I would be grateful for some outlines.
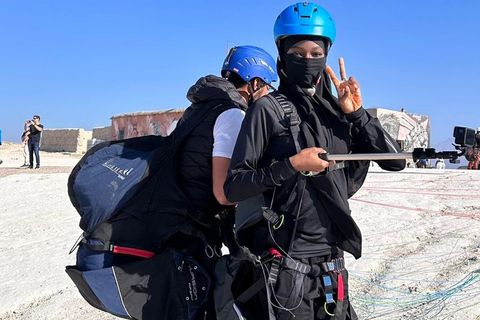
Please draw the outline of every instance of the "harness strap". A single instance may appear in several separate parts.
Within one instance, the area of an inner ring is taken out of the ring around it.
[[[126,247],[114,245],[113,243],[101,244],[90,244],[85,241],[87,240],[82,240],[82,245],[90,250],[97,251],[102,251],[111,252],[115,254],[121,254],[140,257],[145,258],[150,258],[154,256],[154,252],[144,250],[140,249]]]
[[[299,142],[298,135],[300,131],[300,127],[299,126],[301,122],[298,114],[293,107],[283,96],[279,94],[274,94],[276,95],[272,95],[278,103],[283,111],[285,115],[285,121],[286,121],[293,138],[295,145],[297,153],[301,151],[301,148]]]
[[[325,312],[331,316],[335,314],[330,312],[328,306],[333,304],[337,305],[337,303],[341,304],[344,299],[344,284],[341,272],[345,269],[344,264],[344,258],[333,259],[331,262],[324,262],[319,265],[315,264],[311,265],[300,262],[287,257],[282,257],[282,265],[288,268],[305,274],[313,278],[321,276],[325,294],[325,304],[324,306]],[[337,274],[337,302],[335,302],[333,284],[331,273]]]
[[[251,286],[240,295],[234,300],[237,301],[243,304],[249,300],[256,294],[264,288],[265,288],[267,297],[267,301],[270,301],[272,293],[271,294],[271,289],[270,285],[266,285],[265,280],[262,276],[260,279],[259,279]],[[276,320],[276,318],[272,307],[271,304],[268,304],[268,320]]]
[[[325,293],[325,311],[331,316],[335,315],[328,311],[327,306],[333,304],[340,306],[340,311],[341,309],[340,304],[343,303],[345,296],[343,276],[341,272],[345,270],[345,263],[343,257],[332,260],[328,262],[324,262],[319,265],[315,264],[311,265],[303,263],[287,257],[281,257],[281,265],[287,268],[307,275],[313,278],[321,276]],[[335,301],[334,296],[333,283],[331,273],[335,273],[337,276],[337,301]]]
[[[271,285],[275,285],[276,282],[280,271],[281,260],[282,259],[277,257],[273,259],[272,262],[270,269],[268,281]]]
[[[341,272],[345,270],[345,262],[343,257],[334,259],[328,262],[323,262],[319,264],[314,264],[310,265],[284,256],[280,256],[276,250],[271,249],[268,253],[273,257],[269,260],[265,254],[262,259],[256,259],[261,264],[271,262],[268,284],[265,288],[265,279],[263,277],[259,279],[239,296],[235,300],[243,304],[249,300],[262,289],[266,289],[267,298],[270,302],[271,292],[271,288],[276,282],[279,272],[280,266],[299,272],[313,278],[317,277],[321,277],[324,286],[326,302],[325,303],[325,311],[331,316],[336,315],[328,311],[327,306],[332,304],[336,305],[335,311],[343,303],[345,294],[343,277]],[[333,283],[331,273],[337,274],[337,301],[335,301],[334,296]],[[269,304],[269,320],[274,320],[273,310]]]
[[[282,257],[281,262],[282,266],[283,266],[289,269],[294,270],[303,274],[310,275],[312,271],[313,267],[309,265],[301,262],[300,261],[296,261],[290,258],[286,257]]]
[[[324,274],[323,273],[322,279],[324,284],[326,300],[324,307],[326,313],[333,317],[333,316],[338,315],[335,319],[342,317],[343,304],[345,297],[345,291],[343,278],[342,273],[345,269],[345,262],[343,257],[335,259],[328,262],[322,262],[320,266]],[[333,293],[332,280],[330,274],[331,273],[337,274],[337,302],[333,298]],[[335,311],[333,314],[328,311],[328,305],[333,304],[331,303],[335,303]]]
[[[298,261],[288,257],[282,256],[281,261],[281,265],[289,269],[297,271],[307,275],[311,277],[317,277],[322,274],[330,272],[339,273],[345,269],[345,263],[343,257],[334,259],[329,262],[322,262],[319,266],[315,264],[311,265]]]
[[[247,302],[249,300],[257,293],[265,287],[265,283],[264,278],[260,278],[252,285],[239,296],[235,299],[237,301],[243,303]]]

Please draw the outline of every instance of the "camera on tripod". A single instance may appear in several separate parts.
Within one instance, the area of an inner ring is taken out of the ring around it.
[[[473,129],[465,127],[455,126],[453,135],[455,140],[453,146],[462,153],[459,154],[465,156],[466,160],[470,162],[475,161],[478,155],[479,149],[479,145],[480,137],[478,133]]]
[[[469,128],[465,127],[455,126],[454,129],[453,135],[455,139],[454,143],[460,147],[471,147],[469,148],[476,146],[476,133],[474,129]]]
[[[471,161],[471,155],[478,155],[480,151],[480,126],[477,130],[477,132],[473,129],[465,127],[455,126],[453,134],[455,143],[452,145],[461,152],[453,151],[441,151],[437,152],[434,148],[414,148],[413,152],[404,152],[396,153],[392,152],[386,153],[367,153],[363,154],[359,153],[343,154],[331,154],[325,153],[317,154],[320,158],[326,161],[378,160],[409,159],[413,159],[415,162],[420,159],[448,159],[450,163],[460,163],[459,157],[464,156],[469,161]],[[264,216],[273,223],[278,222],[277,216],[268,212],[264,212]]]

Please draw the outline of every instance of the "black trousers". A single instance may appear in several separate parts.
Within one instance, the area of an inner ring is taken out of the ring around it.
[[[271,291],[270,301],[268,301],[266,289],[264,288],[248,301],[244,304],[244,308],[253,316],[255,320],[261,320],[268,319],[268,309],[270,304],[277,320],[331,320],[357,320],[358,318],[348,298],[348,272],[344,268],[340,273],[343,280],[344,295],[343,300],[338,300],[338,274],[334,272],[327,273],[332,281],[333,296],[335,303],[326,304],[325,286],[321,276],[313,278],[300,272],[283,267],[278,274],[277,280]],[[234,295],[240,295],[249,286],[245,282],[253,283],[259,279],[264,278],[264,272],[258,267],[254,267],[249,262],[249,265],[243,265],[237,274],[237,278],[233,285]],[[331,261],[332,256],[326,256],[298,260],[311,265]],[[240,283],[242,276],[245,283]]]

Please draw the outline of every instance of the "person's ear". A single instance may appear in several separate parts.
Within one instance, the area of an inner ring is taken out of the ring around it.
[[[255,78],[254,81],[254,90],[255,92],[263,87],[263,81],[259,78]]]

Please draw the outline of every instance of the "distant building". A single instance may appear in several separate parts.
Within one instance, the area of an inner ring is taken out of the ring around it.
[[[93,146],[101,142],[111,139],[111,128],[109,125],[104,127],[97,127],[90,131],[85,130],[81,128],[53,129],[46,129],[42,132],[41,145],[40,149],[43,151],[54,152],[61,152],[84,153]]]
[[[88,141],[92,139],[92,131],[87,131],[82,128],[70,128],[66,129],[46,129],[42,132],[41,145],[40,150],[44,151],[53,152],[64,152],[81,153],[85,153],[87,150]]]
[[[409,113],[402,108],[402,111],[396,111],[379,108],[366,109],[371,115],[378,118],[383,128],[397,141],[404,152],[412,152],[416,148],[430,148],[430,117],[426,116]]]
[[[166,136],[170,134],[176,126],[177,123],[184,113],[185,109],[170,109],[172,110],[160,111],[136,112],[116,115],[111,118],[111,130],[112,140],[119,140],[149,135],[157,135]]]
[[[380,108],[371,108],[366,111],[378,118],[382,126],[399,144],[404,152],[412,152],[414,148],[426,148],[430,147],[430,117],[406,112],[404,108],[400,111],[396,111]],[[118,140],[148,135],[158,135],[165,136],[171,133],[186,109],[170,109],[172,110],[160,111],[136,112],[116,115],[111,118],[111,132],[112,140]]]

